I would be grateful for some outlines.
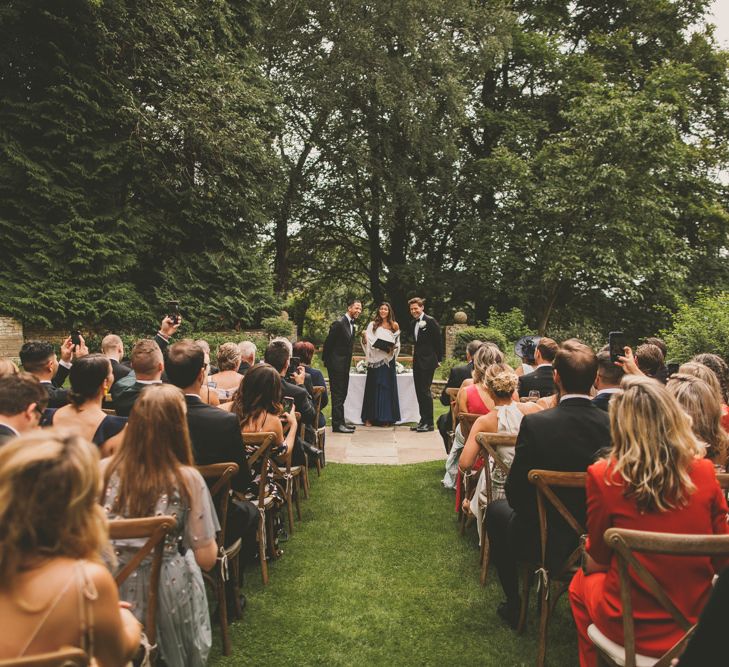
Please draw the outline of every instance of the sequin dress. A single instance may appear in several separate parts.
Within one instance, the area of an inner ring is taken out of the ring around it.
[[[161,657],[168,666],[193,667],[206,665],[212,641],[210,618],[205,589],[201,571],[195,560],[193,549],[215,539],[216,532],[220,529],[208,488],[196,469],[185,467],[184,470],[191,496],[189,504],[183,502],[179,494],[161,495],[155,508],[155,515],[171,515],[177,518],[177,526],[166,537],[160,576],[157,618],[157,638]],[[150,557],[120,586],[120,599],[131,603],[134,615],[140,622],[144,621],[149,593]],[[115,540],[113,544],[120,568],[127,563],[144,540]],[[111,510],[119,489],[119,475],[115,472],[110,479],[105,492],[103,505],[109,519],[130,517],[114,514]]]

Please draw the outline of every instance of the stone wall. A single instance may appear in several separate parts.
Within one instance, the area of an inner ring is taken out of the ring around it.
[[[0,316],[0,357],[8,357],[12,359],[17,363],[19,361],[18,354],[24,342],[23,327],[21,322],[12,318],[4,316]]]
[[[469,327],[467,324],[454,324],[445,327],[445,358],[447,359],[453,357],[457,336],[459,332]]]

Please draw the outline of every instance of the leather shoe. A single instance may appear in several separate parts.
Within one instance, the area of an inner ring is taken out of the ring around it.
[[[422,423],[418,423],[418,424],[411,426],[410,429],[412,431],[418,431],[423,424]]]
[[[321,456],[322,450],[314,446],[307,443],[305,446],[306,453],[311,457],[317,458]]]
[[[353,431],[356,430],[356,426],[354,423],[347,421],[345,421],[345,426],[348,428],[352,429]]]
[[[431,423],[431,425],[426,424],[422,424],[417,427],[416,432],[420,433],[421,432],[430,432],[434,431],[434,427]]]
[[[350,434],[354,433],[354,429],[351,428],[344,425],[340,425],[332,428],[333,432],[341,433],[346,434]]]

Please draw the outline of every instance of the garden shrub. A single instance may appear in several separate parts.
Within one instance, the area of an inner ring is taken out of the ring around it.
[[[469,342],[473,340],[480,340],[484,342],[491,342],[498,346],[502,351],[506,351],[508,344],[506,337],[501,331],[491,327],[476,326],[464,329],[457,334],[456,342],[454,350],[454,358],[461,360],[459,363],[465,362],[466,348]]]
[[[681,304],[674,316],[672,327],[660,332],[668,347],[667,359],[684,362],[699,353],[714,353],[726,360],[729,359],[729,292],[714,294],[702,292],[694,302]]]
[[[262,320],[261,325],[264,330],[271,338],[276,337],[289,337],[293,335],[294,331],[294,324],[290,320],[279,317],[270,317]]]

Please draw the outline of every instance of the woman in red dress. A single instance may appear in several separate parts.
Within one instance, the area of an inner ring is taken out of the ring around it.
[[[727,505],[717,481],[711,460],[700,458],[704,454],[692,433],[689,420],[677,402],[661,384],[647,377],[629,375],[622,380],[622,392],[612,399],[610,407],[612,450],[609,457],[590,466],[587,471],[587,517],[586,572],[578,571],[570,586],[570,600],[577,627],[581,667],[597,665],[597,653],[586,633],[591,622],[608,638],[623,645],[622,609],[616,559],[603,538],[606,528],[613,527],[682,534],[727,534]],[[695,623],[711,589],[711,580],[719,565],[707,557],[637,556],[690,622]],[[683,631],[637,580],[631,570],[633,610],[637,653],[656,657],[662,655],[682,637]]]

